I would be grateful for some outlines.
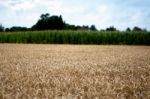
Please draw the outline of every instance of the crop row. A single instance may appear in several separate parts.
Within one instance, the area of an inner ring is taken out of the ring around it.
[[[4,32],[0,33],[0,43],[29,43],[46,44],[119,44],[136,45],[150,45],[150,33],[146,32],[96,32],[78,31],[28,31],[26,32]]]

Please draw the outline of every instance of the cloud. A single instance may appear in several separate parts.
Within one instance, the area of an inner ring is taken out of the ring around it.
[[[150,20],[149,22],[150,15],[150,11],[148,10],[150,5],[150,1],[146,0],[124,0],[126,1],[118,0],[91,0],[61,0],[4,0],[0,0],[0,11],[1,15],[0,18],[0,22],[6,26],[10,27],[15,25],[26,26],[30,27],[34,24],[35,24],[39,17],[42,13],[50,13],[50,15],[62,15],[64,20],[68,23],[73,24],[80,25],[84,25],[82,24],[88,25],[95,24],[99,29],[109,27],[107,26],[112,26],[112,25],[122,30],[129,26],[130,27],[137,26],[141,26],[142,28],[146,28],[150,29],[149,24],[150,26]]]
[[[32,8],[32,4],[28,1],[19,1],[13,0],[15,1],[9,0],[5,0],[7,1],[0,1],[0,6],[4,6],[5,8],[9,8],[11,10],[16,10],[25,9]]]

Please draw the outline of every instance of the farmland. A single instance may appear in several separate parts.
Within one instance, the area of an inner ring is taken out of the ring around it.
[[[150,45],[150,33],[148,32],[142,32],[144,31],[136,32],[128,32],[110,31],[71,31],[67,30],[61,31],[52,30],[50,31],[35,31],[17,32],[0,32],[0,43],[25,43],[42,44],[98,44],[96,45],[103,44],[124,45]]]
[[[55,99],[149,99],[150,97],[150,46],[143,46],[109,45],[58,45],[38,44],[40,45],[32,44],[0,44],[0,99]]]

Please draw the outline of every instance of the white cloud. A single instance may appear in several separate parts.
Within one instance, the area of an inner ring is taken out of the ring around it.
[[[131,27],[135,25],[139,25],[143,27],[147,27],[150,23],[150,21],[146,21],[148,20],[150,16],[147,16],[148,11],[150,13],[147,8],[149,6],[144,7],[142,3],[142,7],[137,7],[135,6],[137,1],[132,2],[128,1],[124,1],[123,5],[120,0],[114,0],[110,1],[108,0],[104,1],[100,0],[92,0],[94,1],[88,0],[86,1],[82,0],[78,1],[78,0],[31,0],[0,0],[0,14],[1,12],[0,20],[6,27],[9,26],[18,25],[23,26],[27,26],[29,27],[36,23],[39,17],[42,13],[50,13],[50,15],[62,15],[64,20],[68,23],[73,24],[80,25],[84,25],[82,24],[88,25],[95,24],[97,28],[105,28],[109,26],[113,25],[120,29],[124,29],[129,26]],[[148,1],[147,4],[148,5]]]
[[[1,5],[5,6],[5,7],[10,9],[13,10],[17,10],[28,9],[32,9],[34,5],[33,5],[31,0],[21,1],[23,0],[17,0],[19,1],[15,0],[10,0],[2,1],[3,0],[0,1]]]
[[[11,7],[12,10],[27,10],[32,9],[35,5],[31,3],[33,2],[30,1],[23,1],[19,3],[12,6]]]

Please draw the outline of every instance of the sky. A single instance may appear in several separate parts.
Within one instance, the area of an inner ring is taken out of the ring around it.
[[[124,30],[128,27],[132,28],[136,26],[150,30],[150,0],[0,0],[0,25],[1,23],[4,27],[21,26],[30,27],[34,25],[40,17],[41,14],[48,13],[51,15],[62,15],[63,19],[66,23],[78,25],[89,25],[89,26],[93,24],[95,25],[97,29],[105,29],[110,26],[113,26],[120,30]]]

